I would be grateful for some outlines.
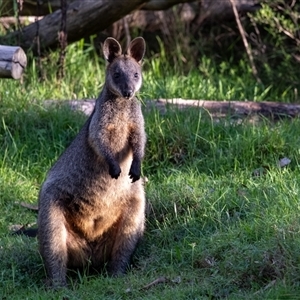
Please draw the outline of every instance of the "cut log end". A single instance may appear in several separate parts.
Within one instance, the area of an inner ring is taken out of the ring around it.
[[[4,46],[0,45],[0,78],[7,78],[20,79],[27,64],[27,57],[25,53],[21,47],[8,46]]]

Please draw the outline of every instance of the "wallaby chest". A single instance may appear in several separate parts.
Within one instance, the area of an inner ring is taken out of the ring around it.
[[[103,126],[103,130],[102,134],[107,136],[108,139],[112,146],[113,150],[117,152],[121,150],[128,144],[129,140],[128,140],[131,133],[135,126],[128,107],[122,108],[121,104],[127,105],[123,101],[119,101],[122,103],[113,105],[108,105],[110,109],[111,113]]]

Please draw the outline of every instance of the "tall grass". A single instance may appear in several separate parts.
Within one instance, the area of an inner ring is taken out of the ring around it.
[[[146,61],[144,67],[146,71],[143,92],[144,96],[151,99],[164,98],[206,99],[209,100],[234,100],[267,101],[292,102],[298,101],[298,96],[299,84],[295,84],[287,85],[281,81],[281,74],[276,78],[275,73],[270,77],[263,80],[264,84],[258,84],[253,77],[245,56],[236,63],[231,60],[225,61],[215,60],[213,54],[210,58],[207,54],[198,58],[198,62],[195,64],[195,57],[191,56],[195,53],[189,53],[192,60],[185,63],[180,62],[181,53],[176,49],[167,55],[162,47],[160,54],[150,58]],[[176,57],[180,67],[174,67],[175,64],[170,63],[171,58],[170,55]]]
[[[43,64],[46,72],[46,81],[40,82],[36,75],[36,66],[33,61],[29,64],[23,83],[6,80],[1,80],[0,124],[0,294],[3,299],[174,299],[295,299],[299,294],[299,247],[300,243],[299,208],[300,181],[299,160],[299,119],[285,119],[275,122],[262,118],[254,123],[251,119],[236,120],[231,118],[217,119],[205,110],[193,109],[179,110],[168,106],[165,111],[145,108],[146,129],[148,138],[146,154],[143,166],[143,173],[148,179],[146,194],[148,203],[146,231],[145,236],[134,257],[132,268],[126,276],[119,278],[109,278],[102,274],[92,275],[85,272],[70,271],[69,276],[69,289],[50,291],[44,288],[45,271],[37,249],[37,239],[11,235],[11,226],[18,224],[25,225],[36,221],[36,213],[19,206],[21,201],[36,204],[38,192],[46,172],[76,134],[86,118],[83,114],[60,107],[48,107],[42,102],[46,99],[57,99],[90,98],[98,95],[104,80],[104,61],[96,56],[92,48],[80,42],[68,48],[66,77],[61,83],[56,80],[56,53],[52,54]],[[202,63],[189,71],[173,68],[162,48],[161,56],[149,57],[145,62],[144,86],[140,95],[143,100],[168,97],[219,99],[290,100],[289,94],[272,87],[266,90],[254,83],[246,65],[218,65],[207,57],[202,57]],[[278,161],[284,157],[290,158],[291,163],[283,168],[278,167]],[[147,285],[160,277],[160,283]]]

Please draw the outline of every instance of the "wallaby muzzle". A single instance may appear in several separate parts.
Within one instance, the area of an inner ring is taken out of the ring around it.
[[[129,90],[125,90],[122,92],[123,96],[124,97],[128,99],[129,99],[134,96],[134,91],[131,89],[127,89]]]

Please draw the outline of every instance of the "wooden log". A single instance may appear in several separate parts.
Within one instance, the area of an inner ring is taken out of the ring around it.
[[[235,116],[239,118],[255,115],[261,115],[265,117],[269,117],[273,119],[277,119],[283,117],[288,117],[295,118],[300,117],[300,103],[285,103],[264,101],[260,102],[250,101],[224,101],[202,100],[192,100],[177,98],[175,99],[161,99],[145,100],[147,109],[155,108],[164,113],[169,105],[170,108],[175,107],[179,109],[184,109],[190,107],[200,108],[207,110],[212,116],[217,118],[229,116]],[[92,113],[95,103],[95,99],[85,99],[83,100],[67,100],[63,101],[49,100],[45,100],[44,102],[46,106],[57,105],[67,105],[73,110],[81,111],[87,115]]]
[[[27,63],[27,57],[25,53],[21,47],[13,46],[6,46],[0,45],[0,78],[7,78],[20,79],[25,67],[26,67]]]
[[[68,43],[69,44],[79,39],[102,31],[116,21],[120,19],[150,0],[132,0],[128,1],[120,0],[106,0],[88,1],[76,0],[67,7],[66,18],[66,23]],[[60,28],[62,13],[60,8],[51,14],[49,14],[40,20],[23,28],[21,32],[17,31],[12,32],[4,36],[0,37],[0,44],[10,44],[19,41],[18,43],[25,51],[30,48],[36,53],[37,51],[37,32],[39,35],[40,49],[42,53],[46,50],[50,49],[54,49],[59,46],[58,39],[58,34]]]
[[[300,103],[285,103],[270,101],[263,101],[259,102],[253,101],[224,101],[202,100],[190,100],[186,99],[176,98],[174,99],[158,99],[154,102],[156,107],[161,108],[167,105],[171,105],[180,108],[189,107],[193,107],[204,108],[212,114],[217,115],[221,117],[226,115],[245,116],[256,114],[268,117],[278,118],[282,117],[287,116],[295,118],[300,116]]]

